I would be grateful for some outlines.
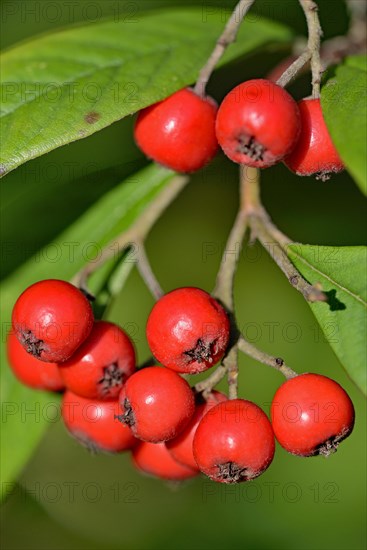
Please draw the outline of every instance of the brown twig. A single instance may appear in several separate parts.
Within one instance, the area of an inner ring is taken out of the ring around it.
[[[302,8],[305,14],[308,28],[308,49],[311,54],[312,89],[313,98],[320,98],[320,89],[322,70],[320,52],[321,38],[323,34],[318,14],[318,6],[314,0],[299,0]]]
[[[284,72],[276,82],[280,87],[285,87],[296,77],[311,58],[311,51],[307,50],[301,54]]]
[[[228,354],[225,359],[224,364],[227,370],[228,389],[228,393],[229,399],[237,399],[238,395],[238,373],[239,375],[238,366],[238,345],[236,342],[233,346]]]
[[[233,312],[234,307],[233,298],[233,284],[237,266],[247,226],[247,215],[243,207],[244,203],[243,195],[246,184],[251,176],[251,171],[243,166],[240,169],[240,206],[233,226],[227,241],[224,252],[222,256],[221,263],[217,276],[216,285],[213,294],[226,308],[228,311]]]
[[[307,48],[286,70],[277,81],[277,84],[283,87],[287,86],[298,74],[308,61],[311,61],[312,81],[312,93],[314,98],[320,98],[320,90],[321,76],[323,72],[320,55],[320,51],[322,32],[318,14],[318,5],[312,0],[299,0],[301,6],[305,14],[308,30],[308,39]]]
[[[195,92],[202,97],[204,97],[207,83],[218,62],[230,44],[235,42],[239,29],[243,19],[253,4],[255,0],[240,0],[231,15],[227,23],[223,32],[217,41],[215,47],[203,68],[201,70],[197,81],[194,88]]]
[[[323,301],[327,300],[326,295],[315,285],[310,285],[302,276],[289,259],[284,249],[276,238],[272,234],[271,224],[269,227],[264,218],[260,215],[255,215],[248,221],[253,231],[253,235],[257,238],[287,278],[290,284],[303,295],[306,300],[310,302]]]
[[[255,171],[251,173],[252,177],[244,180],[244,188],[243,192],[244,202],[243,208],[246,215],[247,223],[251,230],[251,239],[254,240],[257,238],[286,276],[291,285],[304,295],[306,300],[313,302],[316,301],[326,301],[326,296],[318,287],[308,284],[289,259],[287,253],[287,247],[293,242],[274,225],[261,203],[260,194],[259,169]]]
[[[204,397],[209,394],[212,390],[225,376],[228,370],[228,366],[223,363],[217,367],[210,375],[210,376],[203,380],[199,382],[195,385],[195,391],[203,393]]]
[[[144,244],[145,243],[141,242],[137,244],[137,267],[140,274],[142,278],[145,282],[155,300],[157,300],[162,297],[164,293],[151,267],[145,248]]]
[[[245,354],[250,357],[281,372],[287,379],[297,376],[297,373],[285,364],[282,358],[269,355],[266,353],[261,351],[254,346],[250,343],[242,336],[241,336],[238,342],[238,349]]]
[[[174,176],[171,181],[143,212],[131,226],[104,248],[98,260],[90,262],[76,274],[71,282],[88,294],[90,294],[87,283],[90,276],[108,261],[116,256],[116,249],[120,254],[133,243],[140,246],[141,250],[145,239],[150,230],[160,216],[187,184],[190,179],[186,176]],[[145,281],[148,286],[153,282],[145,265],[141,271],[143,277],[148,276]],[[155,283],[151,289],[153,296],[157,293],[158,289]],[[144,264],[144,249],[142,258]],[[139,261],[139,248],[138,250],[138,263]]]

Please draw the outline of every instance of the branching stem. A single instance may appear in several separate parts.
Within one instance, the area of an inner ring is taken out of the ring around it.
[[[312,94],[315,99],[320,98],[320,89],[322,70],[320,52],[321,38],[323,34],[318,14],[318,6],[314,0],[299,0],[307,21],[308,31],[308,50],[311,54],[312,87]]]
[[[186,176],[174,176],[171,181],[143,212],[132,225],[112,242],[104,248],[98,260],[89,262],[85,267],[76,274],[72,281],[77,286],[90,295],[87,284],[90,276],[107,262],[116,256],[116,249],[120,254],[133,243],[137,247],[138,253],[138,268],[147,285],[154,296],[158,297],[162,292],[154,276],[147,260],[143,244],[145,239],[152,227],[166,209],[187,184],[190,179]]]
[[[155,300],[157,300],[162,297],[164,293],[151,267],[146,251],[143,241],[142,243],[137,243],[138,256],[137,267],[140,274],[142,278],[145,282]]]
[[[258,361],[263,364],[267,365],[279,371],[288,379],[295,377],[298,374],[285,364],[282,358],[278,357],[274,357],[263,352],[259,350],[245,339],[242,335],[238,342],[238,349],[245,354]]]

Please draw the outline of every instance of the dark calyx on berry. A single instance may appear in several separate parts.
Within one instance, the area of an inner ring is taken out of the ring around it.
[[[41,357],[41,354],[44,349],[44,341],[35,337],[31,330],[22,330],[20,333],[20,341],[26,351],[32,355],[37,358]]]
[[[346,427],[341,433],[329,438],[328,440],[316,447],[314,451],[311,456],[317,456],[322,455],[320,456],[328,457],[332,454],[336,452],[340,443],[348,436],[351,430]]]
[[[184,355],[188,357],[188,363],[195,362],[200,363],[207,362],[211,363],[213,359],[213,355],[215,355],[215,346],[217,338],[210,342],[206,342],[201,338],[199,338],[196,343],[195,347],[187,351],[183,352]]]
[[[222,464],[217,465],[219,471],[218,472],[217,479],[223,482],[228,483],[236,483],[248,480],[254,477],[248,469],[240,466],[234,462],[227,462]]]
[[[317,181],[327,182],[328,181],[331,179],[332,175],[333,172],[326,171],[322,171],[322,172],[317,173],[315,177]]]
[[[116,420],[117,419],[128,426],[133,426],[135,423],[135,418],[132,407],[129,400],[125,397],[123,404],[124,410],[125,410],[124,414],[120,415],[115,415]]]
[[[266,153],[266,149],[263,145],[256,141],[255,136],[249,136],[245,134],[240,134],[237,138],[238,144],[238,148],[237,146],[236,152],[246,155],[255,161],[264,161],[264,154]]]
[[[124,381],[125,376],[123,372],[118,367],[117,363],[113,363],[108,366],[103,368],[103,376],[98,382],[101,386],[103,394],[108,394],[113,387],[120,386]]]

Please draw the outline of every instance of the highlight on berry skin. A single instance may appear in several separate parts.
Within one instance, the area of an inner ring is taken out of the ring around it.
[[[84,294],[72,284],[61,280],[50,279],[37,282],[27,288],[18,298],[13,308],[12,317],[12,326],[17,338],[26,351],[39,360],[47,362],[62,362],[68,359],[86,339],[92,330],[94,318],[91,306]]]
[[[244,482],[255,478],[262,474],[270,465],[274,457],[275,447],[274,433],[270,422],[263,410],[255,404],[250,401],[242,399],[232,399],[218,404],[209,410],[203,417],[198,426],[193,439],[193,449],[194,457],[200,470],[214,481],[226,484]]]
[[[155,443],[166,441],[175,437],[186,427],[195,411],[195,403],[193,391],[187,381],[171,370],[161,367],[152,366],[140,369],[127,380],[122,389],[119,398],[121,413],[119,417],[121,422],[129,426],[136,437],[144,441]]]
[[[215,156],[218,150],[218,144],[215,132],[215,122],[218,105],[212,97],[200,97],[190,87],[180,90],[163,100],[140,111],[137,117],[134,130],[134,137],[137,145],[148,157],[168,168],[183,173],[189,173],[197,171],[209,163]]]
[[[354,427],[355,415],[353,404],[345,390],[335,381],[325,376],[311,373],[302,374],[283,383],[274,395],[271,407],[271,417],[273,429],[277,440],[284,449],[293,454],[306,457],[319,455],[328,456],[337,450],[341,442],[350,435]]]
[[[230,91],[224,99],[219,108],[216,123],[216,133],[218,141],[225,154],[234,162],[258,168],[267,168],[281,161],[295,146],[301,130],[301,123],[299,109],[296,102],[289,93],[279,86],[269,80],[263,79],[253,79],[240,84]]]

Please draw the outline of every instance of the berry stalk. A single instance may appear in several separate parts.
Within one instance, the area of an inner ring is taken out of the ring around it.
[[[189,183],[189,177],[182,175],[178,175],[173,177],[170,183],[152,202],[143,212],[133,224],[116,239],[105,247],[97,261],[90,262],[75,275],[72,282],[88,295],[91,295],[88,289],[87,283],[90,276],[107,262],[115,256],[116,244],[118,250],[122,251],[128,248],[133,243],[139,243],[138,268],[141,274],[152,294],[155,298],[160,294],[161,290],[153,275],[142,246],[152,227],[166,209],[174,200],[182,190]]]
[[[307,49],[288,67],[277,81],[277,84],[282,87],[286,87],[298,74],[307,63],[311,60],[312,82],[313,89],[312,94],[314,98],[320,98],[320,88],[322,69],[320,53],[321,42],[321,38],[323,34],[318,15],[318,5],[312,0],[299,0],[301,6],[304,12],[306,18],[308,30],[308,38]]]
[[[194,90],[200,97],[205,97],[206,86],[217,64],[229,45],[235,41],[241,24],[244,18],[251,7],[254,4],[255,0],[240,0],[236,6],[229,19],[222,34],[217,41],[215,47],[206,63],[200,72]]]

